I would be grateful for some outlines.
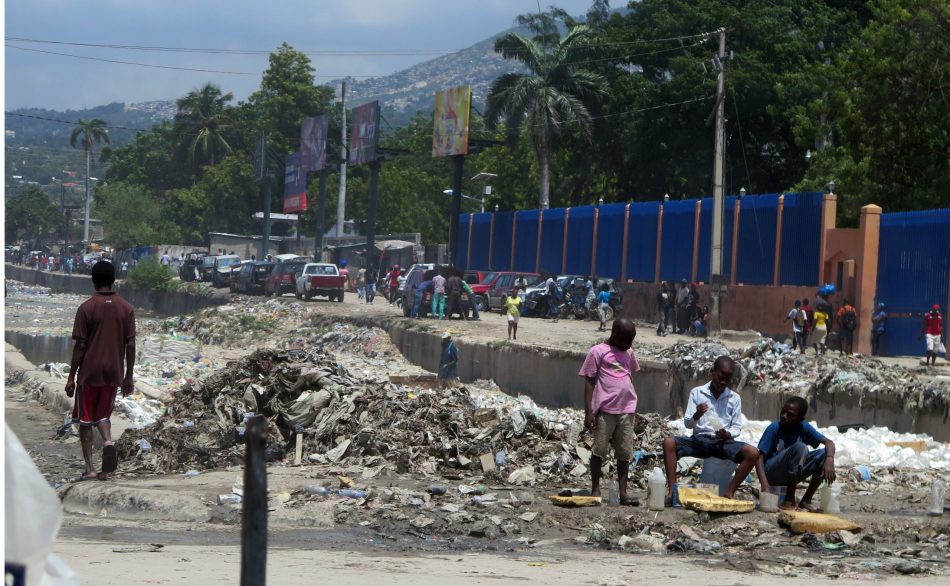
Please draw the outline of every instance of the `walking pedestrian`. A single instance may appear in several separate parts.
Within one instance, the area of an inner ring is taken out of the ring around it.
[[[508,340],[517,339],[517,331],[520,314],[520,307],[522,302],[516,290],[512,289],[508,294],[504,301],[505,315],[507,320],[508,328]]]
[[[926,366],[935,366],[938,353],[942,351],[945,353],[941,339],[942,335],[942,317],[939,304],[935,304],[930,311],[924,316],[923,333],[926,339]]]
[[[433,317],[435,317],[441,321],[444,317],[446,290],[446,280],[441,274],[436,274],[432,279],[433,292],[431,313]]]
[[[390,305],[395,304],[398,294],[399,278],[400,274],[399,265],[393,265],[387,275],[387,281],[389,293],[389,299]]]
[[[688,326],[688,317],[686,309],[688,302],[689,292],[688,281],[684,278],[682,278],[675,298],[676,316],[675,333],[684,334]]]
[[[857,313],[855,308],[851,305],[850,301],[845,301],[844,305],[837,312],[837,319],[839,327],[839,339],[840,343],[839,350],[839,354],[847,353],[849,355],[853,354],[853,334],[857,327]]]
[[[871,341],[872,347],[872,356],[881,356],[881,342],[886,330],[886,322],[887,318],[886,307],[884,303],[879,302],[877,306],[877,310],[872,317],[872,337]]]
[[[349,277],[348,262],[346,259],[342,259],[339,264],[339,276],[342,276],[344,279],[344,290],[347,291],[351,290]]]
[[[617,463],[619,501],[621,505],[638,505],[637,501],[627,496],[627,484],[629,465],[636,441],[635,426],[636,410],[638,398],[633,384],[632,373],[639,371],[640,367],[632,347],[636,334],[635,324],[629,318],[619,318],[613,322],[611,337],[604,343],[597,344],[589,350],[579,373],[585,379],[585,428],[593,432],[594,438],[590,459],[591,479],[591,496],[601,496],[600,485],[603,461],[607,456],[609,446],[613,447]]]
[[[96,294],[80,306],[75,317],[72,337],[75,342],[65,390],[68,397],[75,397],[72,418],[73,422],[78,424],[85,469],[78,480],[108,479],[118,467],[117,451],[112,441],[110,420],[117,388],[127,397],[133,393],[133,369],[135,357],[135,320],[133,307],[111,290],[115,279],[115,266],[107,261],[98,261],[90,271]],[[97,428],[103,440],[101,471],[96,472],[93,462],[93,427]]]
[[[784,321],[785,322],[791,320],[792,324],[792,350],[799,349],[802,354],[805,350],[804,341],[802,335],[802,330],[804,326],[804,317],[801,312],[801,301],[797,299],[794,302],[794,306],[789,312]]]
[[[816,354],[825,354],[827,347],[827,338],[828,330],[827,323],[831,316],[825,312],[823,308],[819,309],[816,308],[813,313],[814,323],[814,332],[816,336],[814,343]]]
[[[365,275],[365,299],[367,304],[372,304],[375,298],[376,290],[377,273],[371,264],[367,269]]]
[[[366,271],[365,267],[361,267],[357,273],[357,277],[356,282],[357,288],[358,300],[365,301],[366,297]]]
[[[812,309],[810,305],[809,299],[806,298],[802,300],[801,310],[804,320],[804,325],[802,329],[802,354],[804,354],[808,347],[808,338],[814,326],[814,318]]]
[[[661,336],[665,336],[668,323],[669,314],[669,310],[672,304],[671,294],[669,288],[669,283],[663,280],[656,298],[657,302],[657,310],[659,314],[657,330],[657,335]]]
[[[453,386],[458,379],[458,368],[459,352],[457,348],[454,344],[450,333],[446,332],[442,334],[442,339],[439,368],[437,378],[440,387],[444,388],[449,386]]]
[[[607,312],[608,312],[610,308],[609,304],[610,298],[609,286],[605,283],[600,286],[600,290],[597,297],[598,312],[600,324],[598,331],[606,331]]]
[[[546,289],[545,294],[548,299],[548,304],[549,316],[553,319],[553,323],[557,323],[559,319],[559,307],[561,299],[561,295],[560,288],[553,277],[549,277],[546,283]]]

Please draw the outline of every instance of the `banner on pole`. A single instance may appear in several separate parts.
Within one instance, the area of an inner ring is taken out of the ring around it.
[[[358,165],[370,163],[376,161],[377,157],[378,136],[379,118],[380,114],[378,101],[374,101],[352,109],[352,125],[348,163],[352,165]]]
[[[326,158],[328,123],[327,115],[322,115],[303,119],[301,126],[300,147],[300,166],[304,174],[313,171],[322,171],[325,165]]]
[[[468,154],[468,145],[472,91],[469,85],[437,91],[435,99],[433,141],[432,146],[432,157],[460,155]]]
[[[286,156],[285,161],[284,194],[283,203],[283,213],[303,212],[307,210],[306,185],[306,174],[299,165],[300,153],[294,153]]]

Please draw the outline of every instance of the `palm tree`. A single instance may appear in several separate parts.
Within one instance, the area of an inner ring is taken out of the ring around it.
[[[528,73],[509,73],[501,76],[493,82],[488,96],[485,116],[489,128],[493,129],[504,117],[510,141],[516,140],[522,124],[526,124],[537,155],[540,179],[540,209],[546,209],[549,203],[550,165],[551,150],[555,148],[565,125],[576,125],[585,138],[590,139],[592,118],[590,111],[606,93],[606,80],[600,75],[576,66],[590,53],[588,42],[594,32],[588,26],[580,25],[572,27],[566,35],[548,48],[520,34],[508,33],[496,40],[495,51],[507,59],[519,61],[528,69]]]
[[[97,118],[88,120],[80,120],[78,124],[73,130],[70,136],[70,143],[73,148],[83,148],[86,155],[86,167],[84,213],[83,242],[89,243],[90,191],[90,173],[92,152],[95,146],[103,142],[107,144],[110,142],[105,121]]]
[[[231,146],[222,134],[229,126],[228,121],[230,110],[228,103],[234,98],[232,93],[223,94],[220,88],[210,82],[199,89],[194,90],[176,101],[178,111],[175,117],[175,132],[182,142],[180,146],[190,164],[199,164],[206,161],[212,166],[220,159],[219,155],[227,155],[232,151]]]

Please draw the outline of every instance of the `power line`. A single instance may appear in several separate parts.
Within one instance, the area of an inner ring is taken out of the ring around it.
[[[257,72],[242,72],[182,67],[142,63],[85,56],[21,47],[7,43],[5,47],[26,51],[67,57],[95,61],[138,66],[163,69],[189,71],[196,72],[236,75],[261,75]]]
[[[72,125],[74,126],[80,123],[77,121],[71,121],[51,118],[8,111],[3,113],[8,116],[14,116],[33,119]],[[151,129],[133,128],[107,124],[107,129],[117,129],[140,132],[152,132],[155,130]],[[157,123],[156,125],[161,125]]]
[[[21,37],[8,37],[7,41],[43,44],[142,51],[239,55],[270,55],[274,50],[210,48],[180,47],[77,42]],[[457,49],[396,49],[334,50],[330,49],[312,50],[294,50],[307,55],[350,56],[402,56],[456,53]],[[589,47],[608,47],[678,41],[710,36],[716,33],[712,31],[680,36],[652,39],[646,39],[590,44]]]

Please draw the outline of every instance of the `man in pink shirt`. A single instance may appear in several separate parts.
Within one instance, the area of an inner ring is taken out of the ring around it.
[[[637,398],[632,379],[632,373],[641,370],[631,345],[637,333],[634,323],[628,318],[618,318],[613,323],[611,335],[607,342],[595,345],[589,351],[579,373],[585,380],[585,427],[594,433],[594,441],[590,463],[592,485],[591,496],[600,496],[601,467],[609,446],[613,446],[618,462],[619,501],[623,505],[637,505],[637,500],[627,497],[627,476],[635,440],[635,417]]]

